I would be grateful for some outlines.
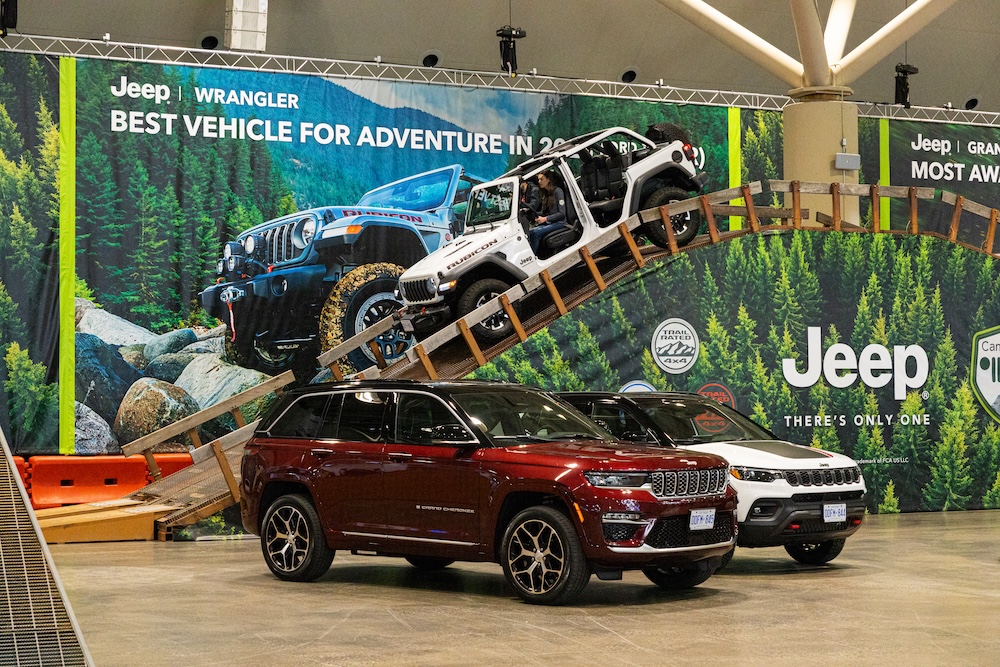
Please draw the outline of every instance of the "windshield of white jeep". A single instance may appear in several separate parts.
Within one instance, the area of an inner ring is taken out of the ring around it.
[[[510,181],[505,181],[473,191],[469,202],[466,223],[466,228],[489,225],[506,220],[510,217],[514,195],[514,183]]]
[[[498,444],[508,444],[512,441],[522,443],[580,439],[613,440],[613,436],[584,417],[573,408],[542,393],[510,387],[484,389],[478,386],[474,389],[454,391],[453,397],[468,414],[475,425],[492,440]]]
[[[671,439],[676,444],[681,445],[707,442],[753,440],[772,440],[775,436],[741,414],[720,404],[697,399],[681,397],[671,397],[653,398],[632,398]]]
[[[425,174],[377,189],[365,194],[356,205],[361,206],[425,211],[437,208],[444,205],[452,178],[455,171],[450,168]]]

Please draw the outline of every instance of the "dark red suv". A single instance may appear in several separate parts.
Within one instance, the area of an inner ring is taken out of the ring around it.
[[[479,382],[366,381],[318,385],[286,392],[248,441],[242,463],[241,504],[244,527],[261,536],[262,553],[271,571],[282,580],[315,580],[327,571],[337,550],[402,557],[421,569],[442,568],[457,560],[499,562],[516,593],[528,603],[564,604],[580,593],[593,572],[601,579],[620,579],[624,569],[641,569],[650,580],[665,588],[689,588],[708,579],[734,544],[736,495],[728,483],[728,464],[717,456],[679,450],[666,451],[622,443],[550,394],[522,386]]]

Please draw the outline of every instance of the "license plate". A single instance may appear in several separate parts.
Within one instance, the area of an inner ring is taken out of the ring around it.
[[[843,522],[847,520],[846,503],[839,503],[835,504],[824,504],[823,509],[823,514],[824,522],[828,523],[835,522]]]
[[[414,330],[414,326],[412,321],[408,319],[402,319],[401,322],[402,328],[405,332],[412,333]]]
[[[714,507],[709,509],[696,509],[691,511],[689,522],[689,529],[693,531],[696,530],[704,530],[713,529],[716,511]]]

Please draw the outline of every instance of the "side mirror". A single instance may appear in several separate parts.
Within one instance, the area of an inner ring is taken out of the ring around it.
[[[458,424],[447,424],[435,426],[431,429],[431,445],[450,445],[454,446],[469,445],[476,442],[467,429]]]

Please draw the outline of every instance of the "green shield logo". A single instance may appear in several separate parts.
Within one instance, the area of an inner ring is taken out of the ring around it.
[[[1000,422],[1000,325],[977,333],[973,337],[972,348],[972,370],[970,376],[973,391],[987,413],[995,420]]]

